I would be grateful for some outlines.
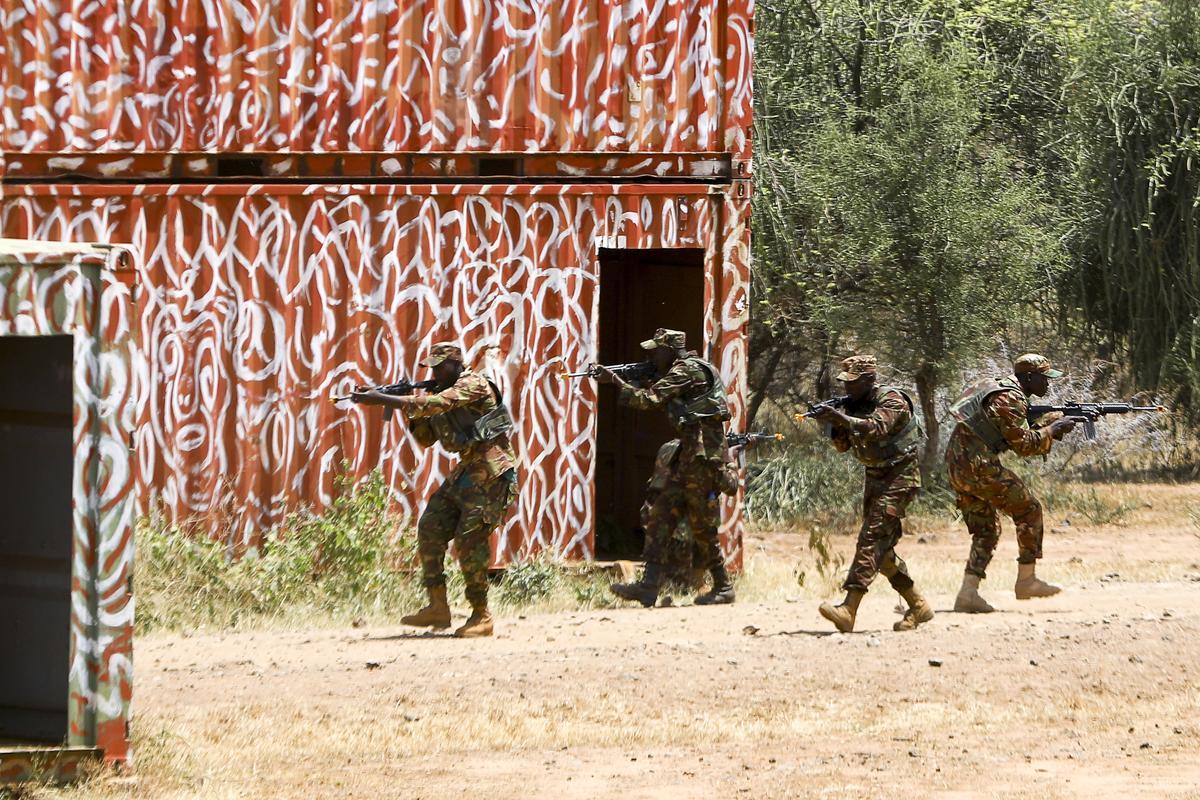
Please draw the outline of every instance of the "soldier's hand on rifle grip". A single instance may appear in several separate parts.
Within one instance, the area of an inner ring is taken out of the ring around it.
[[[837,415],[837,410],[830,406],[822,404],[812,408],[810,412],[812,417],[819,421],[826,422],[831,422],[833,417]]]
[[[1052,437],[1056,440],[1061,440],[1065,435],[1073,430],[1076,424],[1076,420],[1069,417],[1065,417],[1055,421],[1051,426],[1051,431]]]
[[[617,384],[619,380],[615,373],[602,365],[596,365],[594,368],[594,376],[597,381],[601,383],[606,383]]]
[[[364,389],[361,387],[356,387],[356,389],[350,393],[350,398],[353,402],[368,405],[378,405],[382,404],[382,398],[385,396],[373,389]]]

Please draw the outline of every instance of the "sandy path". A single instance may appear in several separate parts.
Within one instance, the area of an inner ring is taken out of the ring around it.
[[[359,796],[442,797],[464,791],[497,798],[607,796],[620,787],[628,797],[900,797],[1200,797],[1200,582],[1110,583],[1078,587],[1050,601],[1020,603],[995,591],[1000,613],[977,618],[947,613],[951,595],[934,595],[937,620],[914,634],[893,635],[891,599],[868,598],[859,634],[831,636],[810,602],[556,614],[508,620],[492,642],[467,642],[388,629],[148,638],[139,648],[139,723],[172,731],[188,746],[192,782],[213,796]]]

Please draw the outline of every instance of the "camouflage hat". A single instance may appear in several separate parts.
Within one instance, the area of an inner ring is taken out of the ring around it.
[[[842,371],[836,376],[836,380],[843,381],[852,381],[864,375],[875,375],[877,370],[875,357],[871,355],[858,355],[846,358],[841,363]]]
[[[1061,378],[1065,374],[1061,371],[1053,368],[1050,361],[1043,356],[1030,353],[1018,357],[1014,362],[1014,374],[1018,375],[1030,373],[1044,374],[1047,378]]]
[[[422,366],[433,368],[434,367],[446,360],[454,360],[460,363],[464,362],[462,351],[458,345],[450,342],[441,342],[433,344],[430,348],[429,354],[425,359],[418,363]]]
[[[660,328],[655,331],[653,338],[645,341],[641,342],[641,347],[646,350],[653,350],[660,346],[676,350],[684,349],[686,345],[686,337],[683,332],[664,328]]]

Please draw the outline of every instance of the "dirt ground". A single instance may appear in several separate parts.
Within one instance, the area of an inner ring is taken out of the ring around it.
[[[864,600],[858,633],[834,634],[816,612],[820,590],[802,589],[790,576],[807,555],[806,540],[795,534],[760,534],[749,539],[746,599],[731,607],[633,608],[501,618],[494,640],[462,641],[397,627],[145,637],[136,646],[136,721],[140,751],[137,773],[84,787],[89,796],[310,798],[341,797],[636,798],[1200,798],[1200,529],[1192,515],[1200,508],[1200,487],[1121,487],[1139,506],[1121,525],[1098,527],[1050,514],[1041,574],[1067,587],[1056,599],[1020,602],[1012,597],[1015,545],[1008,525],[984,591],[999,612],[981,617],[950,612],[968,539],[952,521],[917,524],[901,550],[917,580],[929,586],[937,618],[913,634],[892,633],[897,596],[882,584]],[[848,556],[852,540],[844,536],[834,546]]]

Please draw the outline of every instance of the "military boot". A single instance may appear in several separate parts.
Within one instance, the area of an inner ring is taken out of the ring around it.
[[[473,606],[472,614],[463,625],[455,631],[455,636],[461,638],[487,637],[493,635],[493,619],[485,602]]]
[[[845,599],[841,604],[835,606],[823,602],[819,608],[819,613],[825,618],[834,624],[837,629],[842,632],[853,632],[858,607],[865,593],[858,590],[848,590]]]
[[[981,577],[968,573],[964,573],[963,583],[955,599],[954,609],[955,613],[992,613],[995,609],[978,593]]]
[[[407,615],[401,618],[401,623],[410,626],[444,629],[451,626],[451,612],[447,600],[446,586],[428,588],[429,604],[414,614]]]
[[[893,627],[894,631],[906,631],[913,630],[920,624],[930,621],[934,615],[932,608],[925,599],[917,590],[915,585],[900,593],[908,605],[908,609],[901,620],[895,623]]]
[[[662,580],[661,566],[648,562],[645,566],[642,577],[639,581],[625,584],[621,583],[610,584],[610,590],[622,599],[639,602],[645,607],[653,607],[656,603]]]
[[[735,600],[734,587],[724,564],[711,568],[712,587],[709,591],[696,597],[693,602],[698,605],[732,604]]]
[[[1018,563],[1018,576],[1014,586],[1015,598],[1021,600],[1052,596],[1062,591],[1060,587],[1044,582],[1036,577],[1035,570],[1036,565],[1032,563],[1025,564]]]

